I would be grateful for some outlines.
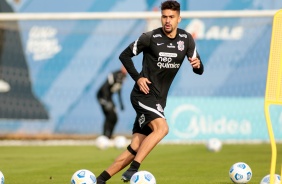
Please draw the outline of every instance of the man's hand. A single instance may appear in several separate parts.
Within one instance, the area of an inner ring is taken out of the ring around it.
[[[198,69],[200,68],[200,60],[197,58],[191,58],[189,57],[188,59],[193,68]]]
[[[151,82],[146,78],[142,77],[138,79],[137,84],[139,87],[140,91],[146,94],[148,94],[150,89],[149,88],[147,84],[151,84]]]

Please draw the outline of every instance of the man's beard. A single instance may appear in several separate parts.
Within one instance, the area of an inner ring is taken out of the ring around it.
[[[172,28],[168,30],[164,28],[166,27],[164,25],[163,29],[165,33],[169,34],[174,30]]]

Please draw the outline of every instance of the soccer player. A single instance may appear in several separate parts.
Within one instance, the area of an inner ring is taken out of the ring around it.
[[[102,109],[105,119],[103,127],[103,135],[107,136],[110,140],[112,137],[112,135],[118,119],[115,105],[113,100],[112,97],[115,92],[116,94],[117,92],[121,110],[124,110],[123,99],[122,101],[121,91],[122,85],[126,77],[127,72],[124,66],[122,66],[120,70],[114,72],[109,74],[106,81],[105,81],[99,89],[97,93],[97,98],[100,105]]]
[[[195,43],[191,35],[185,31],[178,28],[178,24],[181,20],[180,13],[180,5],[177,1],[171,0],[167,0],[161,4],[161,19],[162,27],[156,29],[152,31],[144,33],[134,42],[129,45],[121,54],[119,58],[135,82],[131,95],[131,102],[137,114],[132,131],[132,139],[130,144],[124,152],[119,155],[111,165],[97,177],[97,184],[104,184],[115,174],[130,164],[130,166],[122,175],[122,181],[129,182],[133,174],[137,172],[142,162],[145,158],[160,141],[168,134],[169,128],[164,115],[164,109],[166,105],[167,95],[172,82],[186,56],[192,67],[193,72],[200,75],[203,73],[204,69],[202,62],[196,48]],[[143,52],[143,58],[142,71],[138,73],[131,58]]]

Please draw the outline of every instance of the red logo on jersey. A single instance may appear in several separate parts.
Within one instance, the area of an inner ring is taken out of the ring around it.
[[[178,46],[178,50],[183,51],[184,49],[184,42],[183,41],[179,41],[177,42]]]

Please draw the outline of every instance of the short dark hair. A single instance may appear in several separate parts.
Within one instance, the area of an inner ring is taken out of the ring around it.
[[[180,5],[177,1],[173,0],[168,0],[161,3],[161,10],[165,10],[168,9],[180,12]]]

